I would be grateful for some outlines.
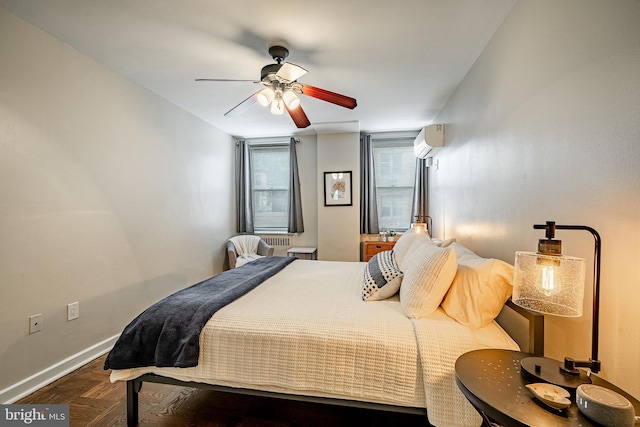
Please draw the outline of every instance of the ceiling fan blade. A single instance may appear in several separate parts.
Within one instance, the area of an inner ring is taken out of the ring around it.
[[[305,128],[309,126],[310,122],[304,111],[300,105],[294,109],[289,109],[285,103],[285,107],[290,116],[298,128]]]
[[[346,108],[353,109],[358,105],[356,99],[343,95],[308,85],[299,85],[301,86],[300,90],[302,94],[335,104]]]
[[[252,80],[234,79],[213,79],[201,78],[199,79],[195,79],[196,82],[202,81],[229,82],[246,82],[261,83],[261,81]]]
[[[242,113],[255,103],[257,99],[257,92],[256,92],[237,105],[223,115],[230,117],[234,117]]]
[[[288,82],[292,82],[309,72],[307,70],[297,65],[287,62],[285,62],[279,69],[277,73],[276,72],[276,77],[280,79]]]

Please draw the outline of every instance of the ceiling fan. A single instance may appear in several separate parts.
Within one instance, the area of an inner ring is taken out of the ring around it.
[[[297,79],[306,74],[307,70],[297,65],[287,62],[283,62],[289,54],[288,48],[279,45],[269,47],[269,53],[276,62],[275,64],[269,64],[261,69],[261,80],[211,79],[196,79],[196,81],[233,81],[262,83],[265,87],[250,96],[227,112],[225,116],[232,117],[244,112],[257,101],[264,106],[270,106],[271,112],[278,115],[282,114],[286,110],[298,128],[305,128],[309,126],[310,122],[300,104],[299,94],[305,95],[351,109],[355,108],[357,104],[355,99],[347,96],[297,82]]]

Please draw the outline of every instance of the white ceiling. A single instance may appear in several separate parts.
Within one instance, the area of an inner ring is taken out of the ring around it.
[[[23,19],[222,130],[237,137],[277,136],[331,131],[334,123],[344,128],[343,122],[354,122],[357,131],[415,130],[432,122],[508,13],[515,0],[298,0],[0,0],[0,4]],[[223,114],[263,86],[247,82],[194,82],[195,78],[259,79],[261,67],[273,62],[267,51],[269,44],[279,40],[285,41],[290,51],[288,61],[310,70],[299,82],[357,98],[358,106],[351,110],[302,95],[302,105],[312,124],[310,128],[299,131],[288,116],[275,116],[257,103],[239,117],[228,118]]]

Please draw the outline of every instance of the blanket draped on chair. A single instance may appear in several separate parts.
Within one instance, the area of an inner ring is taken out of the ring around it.
[[[147,309],[136,318],[126,327],[105,361],[104,369],[124,369],[147,366],[184,368],[197,366],[200,347],[199,343],[200,333],[202,329],[216,311],[250,291],[294,261],[296,257],[263,257],[240,268],[229,270],[170,295]]]
[[[257,254],[259,243],[261,239],[259,236],[251,235],[238,235],[229,239],[234,246],[237,254],[236,268],[263,256]]]

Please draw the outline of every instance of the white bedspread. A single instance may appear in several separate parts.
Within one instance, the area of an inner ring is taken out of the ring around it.
[[[457,388],[453,369],[456,358],[462,353],[477,348],[492,347],[517,349],[517,345],[495,324],[477,331],[470,331],[439,311],[429,319],[410,320],[403,313],[397,296],[385,301],[363,302],[360,297],[365,263],[298,260],[257,288],[216,313],[202,331],[199,366],[192,368],[140,368],[111,372],[111,381],[134,379],[145,373],[153,373],[186,381],[203,382],[220,385],[313,396],[330,397],[413,407],[427,407],[430,422],[436,426],[455,425],[480,425],[480,419]]]
[[[439,307],[436,312],[427,318],[413,320],[415,326],[423,372],[427,412],[429,422],[435,426],[478,426],[482,424],[482,419],[458,388],[455,379],[455,362],[458,357],[469,351],[484,348],[499,348],[513,350],[519,350],[518,346],[497,324],[493,323],[480,329],[472,330],[449,318]]]

